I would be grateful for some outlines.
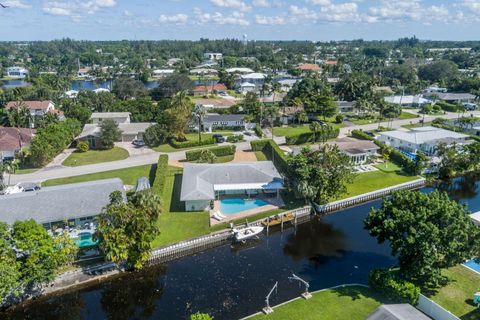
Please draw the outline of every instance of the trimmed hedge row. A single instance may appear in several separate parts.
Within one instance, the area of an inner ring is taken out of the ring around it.
[[[393,300],[399,300],[404,303],[408,303],[415,306],[418,301],[420,292],[420,288],[410,282],[400,278],[396,273],[391,271],[387,269],[378,269],[372,270],[369,274],[369,283],[372,288],[380,293],[387,298]]]
[[[186,152],[186,158],[188,162],[198,161],[201,155],[202,151],[207,150],[211,151],[215,156],[219,157],[231,155],[235,154],[236,150],[236,146],[234,145],[224,145],[226,146],[221,146],[203,149],[192,150]]]
[[[165,185],[166,179],[168,172],[168,155],[164,154],[163,154],[159,156],[159,158],[156,170],[154,182],[153,181],[152,189],[158,193],[158,194],[163,195],[165,189]]]
[[[251,147],[252,151],[261,151],[264,153],[268,160],[273,161],[278,170],[285,174],[288,172],[287,157],[284,153],[279,147],[273,140],[268,140],[259,140],[251,141]],[[271,158],[273,154],[273,159]]]
[[[295,145],[307,143],[312,142],[318,142],[320,141],[321,134],[319,133],[315,134],[312,132],[305,132],[307,133],[302,133],[294,135],[286,136],[286,144],[289,145]],[[331,130],[326,138],[327,140],[330,139],[336,138],[339,136],[339,132],[340,132],[339,128],[333,128],[332,126]],[[315,141],[314,141],[314,137],[315,137]]]
[[[413,161],[400,151],[394,148],[390,148],[390,158],[393,162],[402,167],[405,171],[410,174],[415,174],[415,165],[414,161]],[[364,132],[360,130],[353,130],[351,133],[352,137],[363,140],[368,140],[372,141],[383,150],[388,146],[384,143],[375,139]]]
[[[214,139],[212,138],[207,138],[209,139],[204,139],[200,142],[201,141],[191,141],[187,140],[187,141],[180,142],[174,139],[170,139],[170,144],[173,148],[177,148],[177,149],[194,147],[199,146],[207,145],[211,145],[216,143]]]
[[[455,104],[451,104],[446,102],[441,101],[436,103],[443,111],[452,112],[457,112],[460,108],[461,107]]]
[[[258,124],[257,123],[254,129],[255,134],[260,138],[263,138],[264,136],[263,131],[260,125]]]

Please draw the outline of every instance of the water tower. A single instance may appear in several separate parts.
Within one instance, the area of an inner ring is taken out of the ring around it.
[[[247,34],[244,34],[243,37],[243,41],[246,46],[248,42],[248,38]]]

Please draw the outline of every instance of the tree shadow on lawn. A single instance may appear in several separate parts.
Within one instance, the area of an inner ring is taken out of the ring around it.
[[[175,173],[177,174],[174,174],[174,182],[169,211],[172,212],[185,212],[185,202],[180,200],[181,189],[182,181],[183,174],[179,173]]]
[[[149,174],[149,182],[152,187],[153,185],[155,180],[157,167],[157,164],[153,164],[150,169]]]
[[[479,320],[480,318],[480,309],[475,309],[461,316],[460,317],[461,320]],[[465,301],[467,304],[475,306],[473,303],[473,300],[469,299]]]
[[[370,297],[379,301],[384,302],[388,302],[387,300],[380,295],[376,293],[372,290],[366,287],[354,286],[347,286],[345,287],[341,287],[333,290],[337,295],[339,297],[349,297],[353,301],[365,298],[366,297]]]

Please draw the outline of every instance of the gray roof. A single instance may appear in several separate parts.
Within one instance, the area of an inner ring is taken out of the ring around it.
[[[145,133],[146,129],[153,125],[153,123],[121,123],[117,125],[122,132],[122,134],[132,134]],[[85,125],[81,133],[77,138],[84,138],[88,136],[101,137],[101,129],[99,124],[85,124]]]
[[[262,161],[258,162],[237,163],[217,164],[185,164],[183,175],[180,201],[195,200],[211,200],[215,199],[214,185],[230,186],[229,190],[237,188],[242,190],[242,186],[247,187],[269,189],[276,189],[283,188],[283,179],[271,161]]]
[[[129,117],[131,115],[130,112],[95,112],[97,113],[92,113],[91,118],[91,119],[98,118],[104,119],[115,118]]]
[[[390,305],[382,305],[366,318],[366,320],[430,320],[432,319],[409,304],[392,304]]]
[[[476,97],[473,95],[469,93],[435,93],[436,96],[441,100],[449,101],[464,100],[474,100]]]
[[[380,136],[384,136],[393,138],[401,140],[418,145],[430,142],[439,142],[447,140],[450,141],[455,141],[459,142],[468,138],[468,135],[463,134],[435,127],[427,126],[428,127],[416,128],[409,131],[403,131],[399,130],[383,132],[380,133]]]
[[[204,120],[205,123],[220,122],[230,122],[234,121],[236,122],[240,122],[244,120],[244,115],[240,114],[207,114]]]
[[[32,219],[39,223],[44,223],[53,222],[98,215],[101,211],[110,201],[109,196],[112,192],[117,190],[121,191],[126,200],[123,182],[118,178],[111,179],[49,187],[42,188],[41,190],[8,195],[0,196],[0,221],[11,224],[18,220],[27,220]]]

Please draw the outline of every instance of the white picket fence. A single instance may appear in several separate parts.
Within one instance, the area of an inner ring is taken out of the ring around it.
[[[393,186],[352,197],[345,199],[336,201],[323,205],[314,204],[315,210],[319,213],[327,213],[338,210],[350,207],[371,201],[390,195],[393,191],[397,190],[406,189],[414,189],[423,187],[426,183],[426,179],[421,178],[416,180]]]
[[[433,301],[424,296],[425,295],[420,294],[418,303],[417,308],[430,317],[435,320],[461,320],[459,318]]]

